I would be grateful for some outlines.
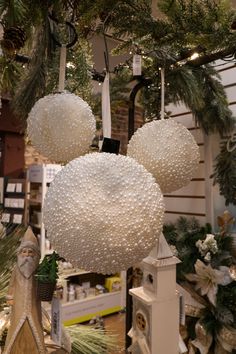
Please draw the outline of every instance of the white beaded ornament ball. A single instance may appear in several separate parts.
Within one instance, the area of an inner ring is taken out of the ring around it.
[[[50,94],[38,100],[31,110],[28,117],[28,136],[32,143],[39,152],[50,159],[56,162],[66,162],[71,160],[88,152],[90,145],[95,134],[96,126],[95,118],[89,105],[82,99],[74,94],[66,92],[62,92],[63,93]]]
[[[188,184],[193,177],[198,167],[200,157],[199,148],[192,135],[187,128],[171,119],[167,119],[165,120],[156,120],[146,124],[135,132],[128,145],[127,155],[133,158],[139,163],[143,165],[155,178],[163,193],[171,192],[179,189]]]
[[[106,274],[115,273],[128,268],[146,257],[155,245],[162,229],[164,213],[163,197],[159,187],[152,175],[133,159],[125,156],[106,153],[92,153],[76,159],[67,164],[56,176],[47,192],[43,210],[43,218],[49,239],[54,249],[63,257],[74,265],[84,269]]]

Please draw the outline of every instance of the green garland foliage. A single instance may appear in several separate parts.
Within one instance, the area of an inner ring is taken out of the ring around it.
[[[28,69],[22,76],[22,78],[16,87],[16,92],[13,98],[12,104],[15,112],[24,120],[26,120],[28,114],[31,109],[36,101],[44,95],[46,90],[46,80],[47,54],[46,56],[47,50],[48,30],[47,26],[43,26],[37,30],[39,30],[36,37],[36,44],[34,54],[31,62]]]
[[[196,252],[196,248],[195,244],[199,239],[202,240],[204,239],[207,233],[211,233],[211,228],[210,223],[204,226],[200,226],[198,220],[194,218],[189,219],[189,220],[183,217],[180,217],[175,224],[166,224],[163,229],[163,233],[166,238],[168,243],[175,246],[177,250],[178,256],[182,262],[177,266],[178,279],[185,280],[185,273],[194,273],[194,265],[196,261],[200,256],[199,252]]]
[[[23,235],[25,231],[25,227],[21,226],[12,229],[12,225],[9,224],[7,227],[0,232],[0,311],[2,310],[6,300],[5,298],[12,271],[16,261],[16,254],[20,239]],[[3,235],[8,234],[5,236]]]
[[[32,105],[43,95],[54,90],[56,85],[55,74],[59,66],[58,49],[52,48],[47,17],[48,10],[60,21],[72,21],[79,35],[79,44],[68,52],[68,59],[72,65],[67,71],[67,88],[89,100],[91,99],[91,80],[90,69],[92,65],[90,51],[83,41],[94,32],[100,33],[109,29],[112,36],[120,41],[113,53],[118,54],[130,52],[135,53],[140,52],[143,57],[143,73],[153,81],[151,87],[144,89],[142,94],[147,119],[157,118],[160,104],[160,78],[158,74],[158,67],[165,67],[168,84],[166,91],[166,102],[183,102],[193,112],[197,122],[207,134],[213,132],[229,132],[234,123],[234,119],[228,107],[224,89],[218,78],[214,69],[209,66],[198,67],[197,62],[188,60],[191,51],[196,48],[201,50],[200,58],[227,51],[234,53],[236,40],[236,34],[232,32],[231,26],[236,17],[235,12],[230,6],[229,1],[201,0],[162,0],[158,2],[160,15],[156,19],[152,14],[151,1],[147,0],[110,1],[104,0],[87,1],[53,0],[42,2],[38,0],[12,1],[0,0],[0,13],[5,28],[12,26],[20,26],[25,32],[27,36],[26,44],[21,52],[32,56],[32,44],[34,43],[35,54],[28,70],[22,68],[22,77],[19,82],[13,103],[16,111],[25,119]],[[38,33],[40,28],[44,28],[45,37],[43,41],[35,41],[35,33]],[[111,86],[113,90],[120,86],[121,81],[115,79]],[[125,65],[130,67],[131,63],[129,59]],[[0,70],[5,70],[3,61]],[[128,83],[124,80],[124,87]]]
[[[224,196],[226,205],[230,204],[236,205],[236,149],[230,152],[227,149],[227,142],[222,141],[220,145],[220,152],[216,158],[214,168],[214,172],[211,177],[213,178],[213,184],[219,184],[220,194]]]
[[[14,95],[15,88],[18,82],[21,77],[22,72],[21,67],[21,65],[13,60],[14,59],[3,57],[5,56],[1,56],[0,59],[0,66],[2,69],[1,71],[0,88],[3,95],[6,93],[8,95]]]
[[[211,225],[200,226],[199,222],[194,218],[188,219],[181,217],[174,223],[166,224],[163,231],[164,235],[174,251],[175,255],[182,261],[177,266],[177,281],[181,285],[200,303],[204,306],[197,318],[192,316],[197,316],[187,312],[186,325],[187,336],[185,339],[187,345],[193,345],[192,340],[196,338],[195,325],[199,320],[208,335],[212,335],[212,344],[209,352],[214,354],[218,343],[218,336],[221,330],[226,327],[236,330],[236,311],[235,307],[236,299],[236,281],[235,277],[231,277],[230,269],[236,269],[236,262],[233,251],[233,236],[225,231],[218,233],[212,235]],[[215,283],[214,271],[224,271],[224,281],[219,283]],[[205,269],[206,275],[197,272],[195,266],[197,261],[204,267],[209,267],[209,273]],[[215,286],[215,302],[212,302],[210,295],[208,297],[210,286]],[[208,291],[203,290],[204,280],[206,285],[207,278],[212,276],[208,283]],[[200,282],[195,286],[196,281]]]

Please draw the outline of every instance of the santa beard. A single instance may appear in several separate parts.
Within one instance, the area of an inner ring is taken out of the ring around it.
[[[36,269],[38,265],[38,257],[26,256],[18,255],[17,261],[18,267],[21,273],[25,278],[29,279]]]

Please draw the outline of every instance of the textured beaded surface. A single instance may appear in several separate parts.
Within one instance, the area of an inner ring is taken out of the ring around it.
[[[48,95],[38,100],[30,112],[28,118],[28,136],[32,143],[39,152],[50,159],[56,162],[67,162],[88,152],[89,147],[95,134],[96,126],[95,118],[92,113],[90,106],[78,96],[67,92]]]
[[[143,165],[149,172],[153,174],[163,193],[171,192],[179,189],[188,184],[193,177],[198,167],[199,159],[200,159],[199,148],[192,135],[187,128],[171,119],[164,120],[156,120],[146,124],[135,132],[130,141],[129,140],[127,155],[134,158],[139,163]]]
[[[162,229],[164,213],[163,197],[159,187],[152,175],[141,165],[131,158],[120,155],[105,153],[92,153],[76,159],[67,164],[56,176],[49,189],[46,196],[43,211],[43,218],[47,231],[47,235],[51,242],[54,249],[63,257],[74,265],[84,269],[106,274],[114,273],[128,268],[147,256],[155,244]]]

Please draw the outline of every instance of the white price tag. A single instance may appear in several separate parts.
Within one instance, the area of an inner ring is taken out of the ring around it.
[[[13,222],[12,220],[13,224],[21,224],[22,222],[23,215],[21,214],[14,214],[13,217]]]
[[[15,190],[16,184],[12,183],[8,183],[7,185],[6,192],[15,192]]]
[[[133,75],[136,76],[140,76],[142,73],[142,69],[141,64],[142,66],[142,60],[141,55],[135,54],[133,57]]]
[[[10,214],[6,213],[3,213],[2,216],[1,222],[9,223],[10,221]]]
[[[61,304],[59,299],[55,297],[54,296],[51,305],[51,337],[54,342],[58,345],[61,346]]]
[[[21,193],[22,191],[22,184],[21,183],[17,183],[16,186],[16,191],[17,193]]]

